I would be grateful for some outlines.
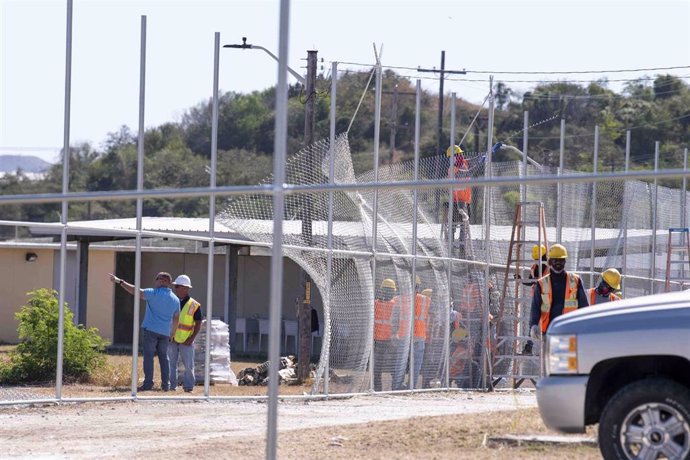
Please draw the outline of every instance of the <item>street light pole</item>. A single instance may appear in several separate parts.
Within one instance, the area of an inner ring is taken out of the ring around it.
[[[307,272],[302,270],[300,278],[304,290],[303,299],[299,302],[297,315],[299,327],[297,343],[296,344],[298,359],[297,378],[303,381],[308,377],[311,351],[311,317],[312,313],[311,298],[311,287],[312,281]],[[307,96],[305,108],[304,143],[306,147],[314,143],[315,119],[315,104],[316,92],[315,88],[317,64],[317,51],[309,49],[307,61],[307,75],[306,79],[288,66],[287,71],[299,81],[305,88]],[[310,195],[306,195],[301,212],[302,234],[305,246],[312,247],[312,203]],[[228,44],[223,46],[224,48],[243,49],[258,49],[263,51],[279,63],[278,57],[264,47],[247,43],[247,38],[242,36],[242,44]],[[307,155],[307,171],[313,171],[313,158]],[[308,176],[304,176],[302,180],[307,181],[313,180]]]
[[[277,56],[267,49],[261,46],[257,45],[247,44],[247,37],[242,37],[243,44],[228,44],[223,46],[223,48],[246,49],[258,49],[264,51],[276,61],[278,62],[279,60]],[[298,80],[301,84],[305,85],[305,78],[288,66],[287,65],[287,69],[290,74]]]

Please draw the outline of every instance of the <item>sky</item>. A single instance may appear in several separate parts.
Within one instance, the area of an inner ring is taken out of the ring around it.
[[[518,91],[529,90],[531,83],[514,83],[509,80],[631,78],[667,73],[690,78],[690,0],[543,0],[539,1],[497,0],[296,0],[290,1],[289,66],[304,75],[307,50],[316,49],[326,74],[336,60],[340,71],[366,69],[375,63],[374,44],[380,49],[382,66],[403,67],[395,71],[414,80],[422,77],[422,87],[438,94],[438,82],[431,73],[419,73],[415,69],[440,67],[441,50],[445,51],[446,69],[474,72],[446,80],[445,93],[455,92],[457,97],[481,104],[489,89],[489,74]],[[185,111],[212,96],[214,33],[219,31],[221,44],[241,43],[241,37],[278,55],[280,2],[276,0],[74,0],[70,137],[71,144],[88,142],[97,148],[124,124],[136,132],[138,125],[140,41],[141,15],[147,18],[145,127],[180,121]],[[56,162],[63,142],[67,0],[0,0],[0,154],[21,153]],[[277,62],[260,50],[220,49],[220,91],[251,92],[276,85]],[[537,75],[510,75],[497,72],[568,72],[679,67],[684,69],[662,71]],[[612,82],[610,87],[618,91],[622,84]]]

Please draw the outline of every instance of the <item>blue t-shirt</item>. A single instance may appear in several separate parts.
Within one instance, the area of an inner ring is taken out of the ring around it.
[[[147,306],[141,327],[153,332],[166,336],[170,336],[172,325],[173,316],[180,311],[180,305],[179,300],[172,290],[166,287],[152,288],[143,289],[144,297],[147,303]]]

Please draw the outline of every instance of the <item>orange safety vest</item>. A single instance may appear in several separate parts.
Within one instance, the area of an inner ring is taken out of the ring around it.
[[[420,293],[416,293],[415,298],[414,336],[414,339],[425,340],[427,336],[427,325],[431,299],[428,297],[424,296]],[[409,313],[408,302],[404,298],[400,317],[399,336],[404,337],[408,334],[409,328]]]
[[[587,293],[589,300],[589,305],[595,305],[599,299],[599,304],[604,303],[620,300],[622,300],[622,298],[611,291],[607,297],[598,296],[596,293],[596,288],[592,288],[587,291]]]
[[[180,313],[178,325],[173,339],[178,343],[184,343],[193,334],[194,326],[194,316],[200,305],[197,301],[190,297],[181,310]]]
[[[453,198],[454,202],[462,202],[470,204],[472,199],[472,191],[471,187],[465,187],[461,188],[455,188],[453,191]],[[457,165],[453,167],[454,177],[459,181],[468,181],[470,180],[468,168],[468,162],[464,159],[461,167]]]
[[[396,306],[396,296],[394,298],[386,301],[378,299],[375,300],[374,340],[389,341],[392,337],[392,329],[393,311]]]
[[[541,314],[539,323],[541,327],[542,333],[546,333],[550,319],[550,314],[552,303],[552,292],[550,280],[550,275],[547,275],[538,280],[541,291]],[[564,314],[577,310],[578,306],[577,293],[579,279],[578,275],[571,273],[566,273],[566,278],[567,276],[564,300],[563,313]]]
[[[539,279],[539,265],[541,264],[536,263],[531,267],[530,271],[533,279]],[[542,267],[542,271],[541,273],[542,277],[548,274],[549,272],[548,265],[544,263],[543,265],[546,265],[546,267]]]

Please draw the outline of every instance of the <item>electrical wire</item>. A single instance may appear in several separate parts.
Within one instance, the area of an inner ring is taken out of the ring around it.
[[[676,66],[672,67],[645,68],[633,69],[624,69],[580,71],[480,71],[464,70],[468,74],[472,73],[479,74],[531,75],[557,75],[580,74],[613,73],[618,73],[686,69],[690,69],[690,66]],[[462,81],[487,82],[488,78],[475,79],[460,77],[445,76],[443,80],[450,81]],[[644,80],[652,80],[657,77],[636,77],[638,78],[618,79],[606,79],[605,82],[620,82]],[[382,65],[382,68],[397,70],[405,70],[418,72],[418,68],[403,66],[388,66]],[[601,82],[603,79],[591,80],[585,80],[573,79],[571,80],[557,80],[560,82],[569,82],[578,83]],[[508,83],[537,83],[544,80],[499,80]],[[341,64],[357,66],[370,67],[371,64],[358,63],[352,62],[338,62]],[[438,77],[410,77],[408,74],[408,78],[418,78],[428,80],[438,80]],[[690,78],[688,75],[677,78]]]
[[[632,127],[628,127],[612,130],[612,132],[623,133],[627,131],[632,131],[643,128],[651,127],[665,123],[682,119],[690,117],[690,112],[686,113],[686,114],[676,117],[658,121],[657,122],[640,124]],[[542,137],[530,135],[529,140],[553,140],[560,139],[560,136],[542,136]],[[588,133],[586,134],[566,135],[562,136],[569,139],[578,138],[590,138],[595,135],[592,133]]]
[[[463,69],[464,72],[468,73],[497,74],[530,75],[549,74],[585,74],[608,73],[618,73],[635,72],[684,69],[690,69],[690,66],[671,66],[669,67],[637,68],[633,69],[592,70],[568,71],[499,71],[477,70],[469,70]],[[419,71],[419,66],[418,68],[406,66],[396,66],[382,65],[382,68],[393,69]],[[339,64],[352,65],[366,67],[371,67],[372,64],[359,63],[355,62],[344,62],[340,61]]]
[[[608,83],[613,81],[622,82],[626,81],[631,82],[656,79],[651,77],[642,77],[637,79],[603,80],[562,80],[552,81],[534,80],[514,81],[518,82],[532,83],[544,85],[581,82],[582,83]],[[587,95],[572,95],[568,94],[546,95],[535,95],[523,96],[523,98],[536,99],[558,99],[562,98],[575,99],[605,99],[622,95],[615,93],[613,94]],[[445,81],[456,82],[481,82],[488,83],[490,79],[474,79],[452,78],[446,78]],[[439,79],[434,77],[415,76],[402,74],[398,74],[399,77],[411,80],[419,79],[420,80],[431,80],[436,81]],[[655,93],[656,95],[667,94],[682,92],[683,88],[678,90],[671,90],[667,92]],[[359,72],[349,69],[339,69],[338,73]],[[644,99],[644,97],[626,96],[626,99]],[[681,77],[674,76],[674,78],[687,79],[690,75],[680,76]],[[502,80],[496,80],[496,82],[507,82]],[[476,89],[481,87],[473,85]]]

